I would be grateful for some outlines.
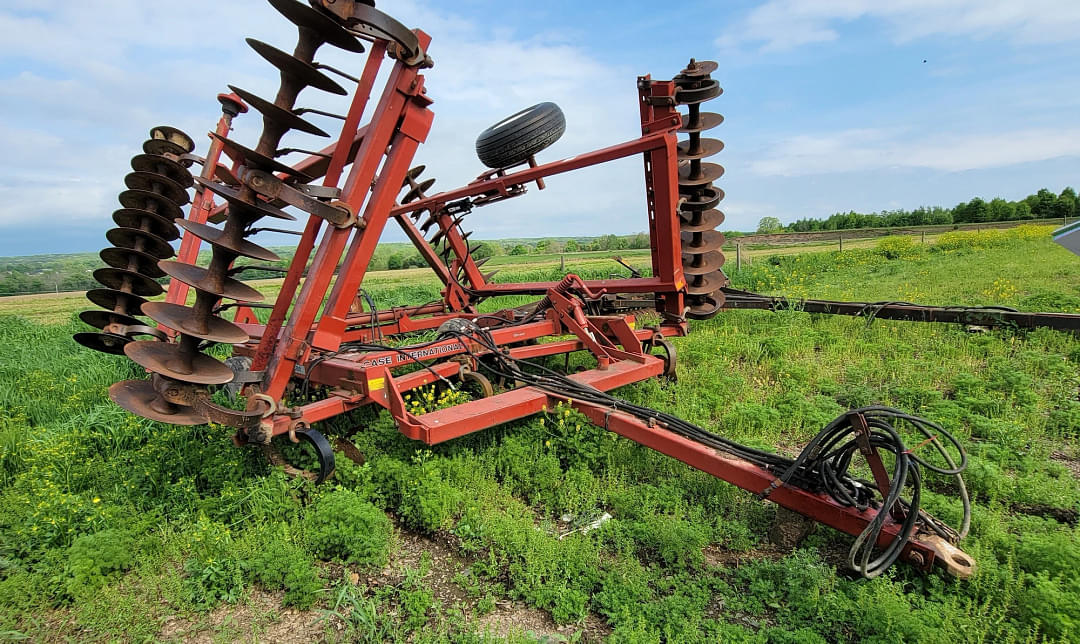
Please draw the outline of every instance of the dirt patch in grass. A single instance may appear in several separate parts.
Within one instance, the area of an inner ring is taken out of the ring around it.
[[[265,641],[295,644],[324,640],[325,624],[321,614],[315,611],[302,611],[282,606],[283,594],[252,589],[247,600],[239,604],[222,606],[201,617],[193,618],[176,616],[166,618],[157,639],[163,641],[206,643],[225,640],[246,642]]]
[[[1080,456],[1076,455],[1070,455],[1060,451],[1053,451],[1050,456],[1051,460],[1057,461],[1066,467],[1075,478],[1080,479]]]
[[[515,602],[496,602],[496,610],[476,620],[472,625],[481,633],[502,638],[512,635],[530,634],[543,641],[563,641],[570,640],[580,632],[581,642],[601,642],[611,634],[611,629],[601,618],[591,614],[587,616],[583,624],[559,625],[555,623],[547,612]]]

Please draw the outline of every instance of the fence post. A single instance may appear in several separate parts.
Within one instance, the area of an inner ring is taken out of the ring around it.
[[[736,269],[737,271],[741,270],[741,242],[736,242]]]
[[[839,236],[839,252],[843,253],[843,237],[841,233]]]
[[[925,244],[925,230],[921,232],[921,244]]]

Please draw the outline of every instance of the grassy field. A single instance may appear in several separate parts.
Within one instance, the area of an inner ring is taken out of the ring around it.
[[[668,411],[744,443],[795,452],[830,420],[850,407],[882,402],[939,422],[962,439],[972,459],[965,477],[975,499],[972,532],[961,546],[979,562],[976,574],[964,582],[899,566],[874,581],[858,580],[842,568],[850,538],[821,528],[793,553],[773,547],[764,536],[776,509],[733,487],[590,425],[564,409],[427,449],[400,436],[387,415],[364,411],[326,425],[323,432],[352,441],[368,458],[362,467],[340,456],[337,478],[317,488],[269,468],[257,452],[231,447],[227,428],[164,426],[132,417],[108,402],[105,388],[117,379],[139,377],[129,361],[82,350],[71,341],[80,295],[0,303],[0,639],[63,640],[516,641],[727,642],[1011,642],[1074,641],[1080,637],[1080,446],[1080,340],[1055,331],[970,333],[958,327],[754,311],[724,313],[675,341],[680,355],[678,382],[650,381],[618,390],[622,397]],[[735,286],[797,297],[1007,305],[1026,310],[1080,311],[1080,260],[1050,242],[1047,228],[1022,228],[1012,232],[946,233],[924,246],[891,238],[846,251],[763,256],[733,275]],[[411,271],[376,273],[365,285],[383,306],[435,299],[438,285]],[[923,507],[954,522],[960,507],[949,479],[929,477]],[[559,273],[558,259],[542,266],[508,267],[499,280],[547,279]],[[608,260],[587,260],[566,266],[591,278],[620,271]],[[427,409],[456,401],[433,396],[416,400]],[[612,518],[594,531],[575,530],[608,513]]]

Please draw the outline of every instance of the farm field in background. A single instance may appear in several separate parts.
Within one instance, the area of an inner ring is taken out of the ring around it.
[[[574,412],[556,407],[543,415],[429,448],[401,437],[388,415],[362,411],[320,428],[330,437],[351,441],[367,458],[360,466],[339,455],[337,478],[318,488],[269,468],[255,450],[232,448],[227,428],[165,426],[131,416],[107,400],[107,385],[124,377],[142,377],[130,361],[80,349],[70,338],[86,300],[77,294],[0,299],[0,638],[111,640],[269,639],[474,642],[495,639],[770,642],[895,641],[1017,642],[1080,639],[1080,443],[1080,339],[1055,331],[969,333],[961,327],[757,311],[724,312],[675,342],[679,355],[678,382],[647,381],[615,392],[636,403],[659,408],[749,445],[795,453],[830,420],[849,408],[881,402],[938,422],[961,438],[972,460],[965,478],[975,500],[972,533],[960,546],[977,560],[977,573],[966,582],[896,566],[880,579],[857,581],[842,568],[851,539],[822,527],[793,553],[774,548],[764,537],[776,509],[721,481],[590,425]],[[1080,311],[1080,259],[1050,242],[1049,228],[1025,226],[1014,230],[948,233],[930,239],[890,238],[846,244],[844,253],[806,248],[743,252],[754,261],[730,273],[735,287],[792,297],[1005,305],[1024,310]],[[422,303],[439,297],[432,273],[419,269],[372,273],[364,284],[380,307]],[[930,476],[923,506],[955,524],[960,510],[952,480]],[[507,265],[496,281],[561,278],[560,259],[533,255],[526,266]],[[606,253],[596,258],[567,256],[565,269],[593,279],[624,272]],[[410,401],[425,410],[459,402],[464,394],[427,392]],[[647,269],[648,254],[621,252],[630,265]],[[259,290],[275,293],[277,280],[264,280]],[[582,529],[606,515],[612,517],[595,530]]]

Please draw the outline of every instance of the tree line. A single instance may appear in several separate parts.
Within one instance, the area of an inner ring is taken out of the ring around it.
[[[998,222],[1056,218],[1065,219],[1077,216],[1080,211],[1080,200],[1072,187],[1066,187],[1059,195],[1045,188],[1020,200],[1012,201],[996,198],[989,201],[976,197],[967,202],[962,202],[951,208],[939,207],[920,207],[913,210],[897,209],[871,213],[860,213],[853,211],[834,214],[825,219],[805,218],[784,226],[774,217],[763,218],[759,223],[757,233],[780,232],[804,232],[837,230],[861,228],[877,228]]]
[[[93,271],[105,265],[96,253],[78,253],[63,255],[43,255],[0,258],[0,296],[22,294],[89,290],[100,286],[93,277]],[[544,255],[592,251],[612,251],[650,248],[649,234],[643,232],[632,235],[606,235],[599,237],[559,238],[483,241],[474,249],[475,259],[503,255]],[[410,243],[387,243],[379,245],[367,270],[395,270],[427,266],[426,262]],[[240,264],[255,264],[270,268],[287,269],[292,259],[294,249],[274,247],[274,251],[282,258],[276,262],[256,262],[241,260]],[[282,277],[282,273],[277,270],[249,269],[240,274],[241,279],[249,280]],[[209,260],[209,254],[202,253],[198,262],[204,266]],[[159,282],[167,284],[167,277]]]

